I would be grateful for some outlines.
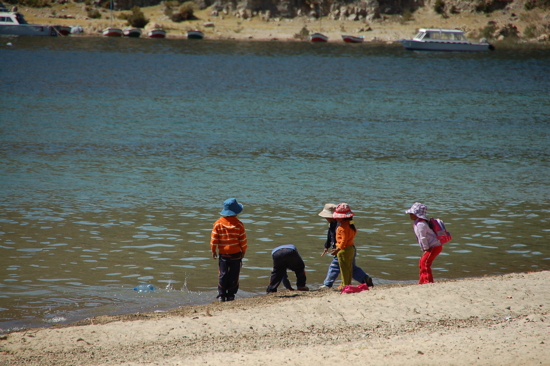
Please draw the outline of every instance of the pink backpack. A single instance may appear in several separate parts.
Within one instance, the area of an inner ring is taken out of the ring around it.
[[[441,243],[441,244],[445,244],[451,240],[452,240],[452,236],[451,235],[446,229],[444,224],[442,220],[438,219],[430,218],[428,222],[429,227],[433,230],[437,238]]]

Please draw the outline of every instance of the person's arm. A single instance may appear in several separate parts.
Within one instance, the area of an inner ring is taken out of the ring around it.
[[[329,224],[329,228],[327,231],[327,238],[324,245],[324,249],[322,254],[320,255],[323,256],[329,251],[329,250],[332,246],[332,236],[330,230],[330,226]]]
[[[219,242],[219,234],[217,230],[216,224],[215,223],[213,229],[211,233],[211,238],[210,245],[212,254],[212,258],[216,259],[217,257],[217,245]]]
[[[336,231],[336,248],[330,253],[333,255],[337,255],[339,251],[343,249],[347,239],[347,233],[344,229],[343,227],[339,226]]]
[[[247,250],[247,240],[246,231],[243,224],[241,224],[241,232],[239,238],[239,242],[242,254],[242,257],[243,259]]]

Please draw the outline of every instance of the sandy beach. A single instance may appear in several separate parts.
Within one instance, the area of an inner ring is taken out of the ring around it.
[[[546,271],[439,282],[427,285],[375,286],[368,291],[352,294],[341,294],[332,290],[313,290],[309,292],[280,291],[269,295],[201,306],[179,308],[166,312],[97,317],[75,324],[46,329],[31,329],[2,336],[0,343],[3,365],[330,365],[550,365],[550,271]]]

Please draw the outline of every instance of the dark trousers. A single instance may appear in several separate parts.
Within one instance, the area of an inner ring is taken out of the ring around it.
[[[305,264],[297,251],[290,249],[279,249],[272,255],[273,261],[273,269],[271,275],[269,284],[266,290],[267,293],[273,292],[277,292],[277,288],[286,275],[286,270],[288,269],[295,272],[297,279],[297,287],[304,287],[306,283]]]
[[[219,258],[219,273],[218,290],[218,294],[217,298],[223,298],[224,300],[229,297],[233,297],[237,292],[239,288],[239,279],[240,271],[242,263],[242,258],[233,258],[221,256]]]

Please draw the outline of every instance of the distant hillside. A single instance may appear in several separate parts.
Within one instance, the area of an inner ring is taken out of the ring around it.
[[[340,9],[345,8],[353,8],[355,13],[376,18],[383,14],[403,14],[407,12],[413,12],[419,8],[426,6],[438,7],[442,12],[479,12],[490,13],[496,10],[504,9],[512,3],[524,3],[526,9],[537,7],[550,8],[550,0],[358,0],[241,0],[191,0],[197,5],[198,9],[204,9],[211,6],[213,11],[224,12],[232,12],[245,9],[252,12],[265,12],[269,11],[271,15],[291,18],[302,15],[319,16],[342,16]],[[154,6],[160,4],[162,0],[113,0],[115,10],[128,10],[135,6],[142,7]],[[40,7],[48,4],[51,0],[5,0],[5,4],[17,4],[35,7]],[[61,3],[72,2],[99,5],[105,8],[109,8],[109,0],[55,0],[50,2]],[[166,1],[173,3],[182,3],[186,0]]]

